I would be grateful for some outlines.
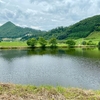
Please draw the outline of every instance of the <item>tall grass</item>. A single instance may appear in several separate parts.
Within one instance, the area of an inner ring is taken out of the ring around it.
[[[26,85],[22,85],[6,84],[0,84],[0,100],[100,100],[100,91],[98,90],[99,91],[88,90],[76,88],[67,88],[59,86],[55,87],[49,86],[40,86],[36,87],[38,86]]]

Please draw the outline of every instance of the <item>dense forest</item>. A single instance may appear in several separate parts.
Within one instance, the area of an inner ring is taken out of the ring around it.
[[[62,40],[68,38],[85,38],[91,34],[91,33],[95,32],[95,33],[100,31],[100,15],[95,15],[97,16],[90,17],[80,21],[75,24],[72,25],[68,27],[62,27],[64,26],[58,27],[57,28],[47,31],[36,30],[34,29],[28,28],[24,28],[17,26],[11,22],[8,22],[1,26],[0,29],[0,36],[1,40],[3,38],[20,38],[20,40],[26,40],[30,38],[34,38],[38,39],[40,36],[46,38],[44,39],[49,39],[53,37],[57,38],[58,40]]]

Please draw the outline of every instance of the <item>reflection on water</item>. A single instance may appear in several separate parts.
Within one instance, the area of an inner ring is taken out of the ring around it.
[[[32,50],[0,50],[0,81],[3,82],[8,82],[20,84],[25,84],[44,85],[52,85],[54,86],[59,85],[67,87],[69,86],[74,87],[78,87],[90,89],[100,89],[100,50],[97,48],[86,48],[82,49],[80,48],[74,49],[76,48],[71,49],[65,48],[61,49],[55,48],[52,49],[48,48],[44,49],[36,48]]]
[[[64,55],[78,56],[86,57],[93,58],[98,58],[99,60],[100,56],[100,50],[97,48],[76,48],[78,49],[72,48],[63,48],[59,49],[61,48],[57,49],[58,48],[50,49],[51,48],[43,49],[39,48],[37,49],[29,50],[27,51],[28,55],[44,55],[45,54],[54,55],[58,56],[56,55],[62,55],[66,54]]]

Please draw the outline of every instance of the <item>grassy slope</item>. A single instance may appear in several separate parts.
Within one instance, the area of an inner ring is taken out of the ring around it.
[[[100,41],[100,31],[95,31],[91,33],[87,38],[92,39],[99,39]]]
[[[0,100],[100,100],[100,91],[86,90],[75,88],[66,88],[58,86],[59,87],[45,86],[39,86],[41,87],[31,86],[27,85],[27,86],[22,85],[6,84],[0,84]]]
[[[0,46],[3,47],[20,47],[27,46],[26,42],[17,41],[15,42],[0,42]]]

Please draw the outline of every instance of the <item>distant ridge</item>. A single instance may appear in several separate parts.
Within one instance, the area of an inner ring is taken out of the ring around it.
[[[59,27],[51,30],[47,32],[47,35],[46,33],[45,38],[52,38],[50,37],[54,36],[58,39],[63,40],[61,39],[72,38],[85,38],[89,36],[92,32],[96,31],[100,31],[100,15],[95,15],[97,16],[90,17],[80,21],[75,24],[72,25],[68,27]]]
[[[15,24],[14,24],[10,21],[9,21],[4,24],[2,25],[4,26],[7,25],[5,26],[10,25],[15,26]]]
[[[14,39],[19,38],[22,40],[25,40],[32,37],[38,38],[36,37],[40,35],[41,36],[43,32],[42,31],[30,28],[24,28],[17,26],[11,22],[9,21],[7,22],[1,26],[0,27],[0,39],[6,38],[10,38]]]
[[[100,32],[100,15],[95,15],[97,16],[90,17],[80,21],[68,27],[60,27],[53,29],[49,31],[48,32],[34,29],[30,28],[24,28],[17,26],[11,22],[9,21],[1,26],[0,27],[0,39],[3,40],[5,38],[9,38],[14,39],[19,38],[19,40],[26,40],[33,37],[36,38],[40,37],[38,36],[42,36],[46,39],[50,39],[52,36],[57,38],[57,39],[61,40],[69,38],[75,38],[73,39],[80,38],[100,38],[99,36]]]

